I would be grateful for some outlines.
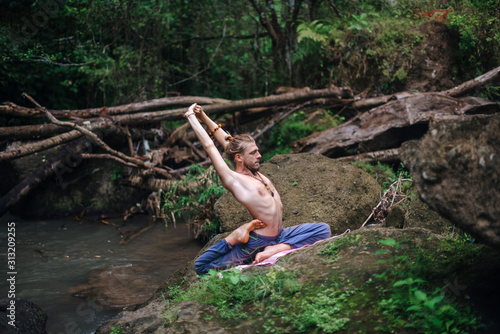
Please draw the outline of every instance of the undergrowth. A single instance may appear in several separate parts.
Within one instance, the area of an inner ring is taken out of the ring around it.
[[[173,182],[167,190],[161,192],[161,209],[165,224],[174,223],[179,219],[193,226],[197,238],[206,239],[219,232],[219,224],[213,212],[213,207],[215,203],[227,190],[223,187],[219,177],[213,167],[205,169],[198,165],[194,164],[183,179],[177,182]]]
[[[391,238],[378,241],[384,247],[377,254],[389,253],[391,257],[386,260],[379,260],[380,263],[386,263],[390,265],[383,273],[373,275],[381,281],[378,289],[381,296],[376,309],[386,317],[385,325],[377,327],[380,332],[392,332],[395,327],[413,328],[420,333],[462,333],[476,330],[483,327],[478,316],[467,307],[455,301],[456,297],[449,289],[449,281],[443,287],[442,283],[433,283],[444,274],[452,273],[472,259],[480,255],[482,248],[464,243],[457,239],[449,239],[441,241],[437,251],[430,251],[423,247],[409,247],[408,251],[400,252],[396,250],[407,246],[404,241],[399,242]]]
[[[260,145],[265,153],[263,155],[262,160],[267,161],[275,155],[286,154],[291,154],[291,145],[292,143],[313,133],[317,132],[340,125],[344,121],[344,117],[336,115],[332,115],[330,111],[326,110],[321,116],[319,121],[313,122],[308,122],[307,120],[309,116],[306,112],[300,111],[291,115],[285,120],[274,126],[268,138],[262,143]]]
[[[375,164],[364,162],[352,162],[352,165],[362,169],[373,177],[379,184],[382,188],[384,192],[389,188],[389,186],[398,180],[401,175],[402,180],[403,179],[413,180],[409,172],[402,163],[396,168],[384,163],[378,162]],[[408,194],[412,186],[412,182],[402,182],[402,192]]]

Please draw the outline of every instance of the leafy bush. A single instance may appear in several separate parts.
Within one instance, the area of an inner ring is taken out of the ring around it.
[[[403,327],[412,328],[422,333],[462,333],[471,329],[476,330],[482,327],[478,317],[469,309],[455,302],[446,294],[445,287],[434,287],[428,282],[418,276],[426,276],[431,277],[431,268],[440,267],[439,263],[422,262],[421,259],[429,256],[435,259],[437,254],[427,254],[423,249],[413,249],[410,255],[395,256],[395,249],[405,246],[394,239],[379,240],[380,244],[390,248],[392,256],[388,261],[392,263],[391,267],[381,274],[374,275],[386,285],[382,290],[378,304],[378,308],[387,318],[387,324],[376,329],[385,332],[392,332],[395,327]],[[458,244],[452,243],[443,246],[449,252],[454,253],[453,247],[457,246],[461,248]],[[470,256],[463,256],[454,258],[455,265]],[[384,254],[387,250],[378,250],[378,254]]]
[[[465,74],[469,79],[477,76],[499,65],[498,55],[500,52],[500,28],[498,24],[500,17],[497,0],[465,0],[461,1],[450,1],[453,11],[448,17],[450,27],[459,33],[459,57],[461,72]],[[497,90],[496,98],[497,100],[499,95]]]
[[[181,218],[183,221],[194,225],[196,234],[200,239],[205,239],[210,237],[218,232],[219,224],[213,212],[213,207],[218,198],[228,191],[223,187],[218,175],[213,167],[206,169],[194,164],[182,180],[171,184],[169,188],[161,193],[162,199],[161,209],[165,220],[165,224],[172,223],[176,223],[177,218]]]
[[[337,126],[344,121],[343,117],[336,115],[332,116],[327,112],[323,115],[321,124],[310,124],[306,122],[308,115],[305,111],[301,111],[291,115],[283,122],[279,123],[273,128],[267,141],[262,146],[262,151],[265,152],[262,159],[266,161],[275,155],[284,154],[289,154],[291,151],[291,144],[295,141],[305,137],[313,133]]]

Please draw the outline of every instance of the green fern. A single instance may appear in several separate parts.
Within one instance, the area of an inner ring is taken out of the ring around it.
[[[330,38],[329,33],[332,28],[332,26],[324,24],[320,20],[316,20],[308,23],[306,22],[300,24],[297,28],[297,39],[298,43],[305,39],[309,39],[319,43],[326,44]]]

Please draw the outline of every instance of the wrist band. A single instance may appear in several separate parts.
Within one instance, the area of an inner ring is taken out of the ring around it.
[[[188,111],[185,115],[184,113],[184,117],[187,118],[192,115],[196,113],[193,111],[189,112]]]
[[[209,133],[210,137],[211,136],[214,134],[215,134],[216,131],[221,128],[221,124],[218,124],[215,129],[211,130]]]

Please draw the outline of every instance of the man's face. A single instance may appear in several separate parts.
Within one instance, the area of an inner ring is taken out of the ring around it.
[[[256,173],[260,168],[260,158],[262,157],[256,144],[252,143],[247,146],[247,147],[245,151],[241,154],[240,153],[244,166],[248,169],[253,173]]]

